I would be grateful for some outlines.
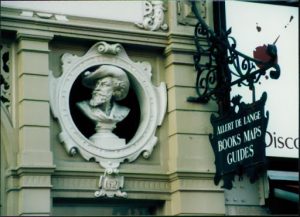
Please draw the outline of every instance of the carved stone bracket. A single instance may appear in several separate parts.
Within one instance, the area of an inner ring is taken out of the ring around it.
[[[112,197],[116,196],[119,197],[127,197],[127,193],[125,192],[121,192],[120,188],[123,188],[124,184],[124,177],[119,175],[119,170],[117,169],[106,169],[104,175],[102,175],[100,176],[99,185],[100,190],[95,192],[95,197],[105,197],[103,196]]]
[[[10,62],[10,51],[9,47],[5,44],[0,44],[0,48],[1,58],[0,63],[1,68],[0,79],[0,99],[1,103],[3,103],[5,107],[9,114],[11,111],[11,81]]]
[[[177,20],[179,24],[186,25],[194,26],[196,25],[198,21],[193,12],[192,12],[190,0],[177,0]],[[199,12],[200,12],[201,17],[205,20],[207,16],[207,13],[206,0],[198,0],[200,1],[195,1],[195,2],[200,10]]]
[[[136,23],[136,25],[140,28],[147,29],[145,30],[155,31],[160,29],[165,30],[169,29],[168,28],[168,26],[165,22],[164,24],[164,11],[166,11],[166,10],[163,6],[163,1],[145,1],[144,8],[144,19],[142,23]]]
[[[119,164],[126,160],[131,163],[140,155],[147,159],[151,154],[153,149],[157,142],[157,138],[155,135],[157,127],[162,123],[166,110],[167,101],[166,86],[163,82],[158,86],[154,86],[151,81],[151,65],[147,62],[135,62],[131,61],[121,44],[109,44],[105,42],[101,42],[94,44],[85,55],[80,57],[69,53],[64,54],[61,59],[62,61],[62,75],[57,78],[50,72],[50,103],[52,112],[55,118],[59,121],[61,129],[59,136],[60,141],[63,143],[66,150],[71,156],[79,153],[87,160],[94,160],[99,163],[106,171],[105,175],[101,177],[102,189],[99,194],[104,194],[108,196],[112,194],[119,195],[118,190],[109,190],[109,186],[112,186],[112,182],[117,183],[120,187],[123,179],[115,172],[109,171],[118,171]],[[108,145],[98,146],[89,139],[84,136],[75,123],[72,117],[71,112],[70,101],[69,101],[71,90],[75,81],[89,69],[101,66],[102,65],[112,65],[124,70],[129,78],[131,87],[135,93],[139,104],[140,116],[139,124],[135,133],[131,139],[123,147],[111,147]]]

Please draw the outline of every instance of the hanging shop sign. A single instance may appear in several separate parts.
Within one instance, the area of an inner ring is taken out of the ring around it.
[[[230,36],[232,28],[225,31],[225,27],[221,22],[218,34],[212,31],[201,17],[195,3],[191,2],[192,6],[192,10],[198,20],[195,30],[195,42],[197,51],[194,55],[195,68],[197,72],[196,83],[195,87],[198,97],[187,97],[189,102],[207,103],[210,100],[216,100],[219,109],[216,115],[212,113],[211,120],[213,128],[213,133],[209,137],[215,156],[216,171],[215,180],[217,186],[222,178],[224,182],[223,188],[231,189],[235,174],[241,177],[245,173],[250,177],[250,181],[253,182],[258,179],[265,166],[266,150],[266,143],[265,139],[269,117],[268,112],[265,113],[265,105],[267,98],[266,92],[263,92],[260,99],[256,101],[256,85],[260,85],[261,78],[279,79],[281,72],[278,61],[276,42],[269,44],[264,43],[254,49],[253,57],[248,56],[237,50],[237,42],[234,37]],[[241,100],[241,95],[237,95],[230,100],[231,93],[233,86],[241,87],[244,86],[252,96],[252,103],[247,104]],[[224,13],[224,4],[221,2],[215,2],[216,10]],[[201,44],[203,38],[207,39],[207,47]]]
[[[240,175],[245,171],[250,178],[250,182],[254,182],[257,178],[257,171],[264,168],[265,162],[265,137],[269,116],[268,112],[265,112],[265,103],[267,98],[267,94],[263,93],[262,97],[257,101],[248,105],[240,101],[242,96],[235,96],[232,101],[233,106],[230,108],[229,112],[222,116],[217,117],[214,113],[211,116],[211,121],[213,128],[213,134],[210,135],[210,140],[215,156],[216,171],[215,182],[217,185],[223,176],[224,188],[232,188],[232,182],[236,173]]]

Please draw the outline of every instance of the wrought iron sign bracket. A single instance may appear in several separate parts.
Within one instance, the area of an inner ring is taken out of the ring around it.
[[[226,32],[222,31],[218,34],[211,30],[199,14],[195,1],[191,0],[192,10],[198,21],[195,27],[194,36],[194,40],[197,50],[194,56],[195,67],[197,74],[195,87],[198,97],[187,97],[187,102],[206,103],[211,99],[216,100],[219,106],[219,113],[225,113],[230,107],[230,94],[231,86],[236,85],[249,87],[253,94],[253,101],[255,101],[255,84],[259,82],[260,78],[265,75],[266,79],[270,78],[274,79],[278,79],[280,75],[280,68],[277,62],[277,49],[275,45],[276,41],[272,44],[257,47],[254,53],[254,58],[248,56],[236,50],[236,40],[230,36],[231,28],[229,28]],[[203,43],[204,38],[207,43]]]
[[[277,62],[277,49],[275,45],[277,38],[273,44],[258,46],[253,52],[253,57],[250,57],[236,50],[237,44],[235,39],[231,36],[231,28],[225,31],[225,22],[216,33],[209,28],[198,12],[195,1],[191,0],[192,10],[198,21],[195,28],[194,35],[194,39],[197,51],[194,55],[195,68],[197,72],[196,83],[196,87],[197,97],[187,97],[188,102],[206,103],[210,100],[216,100],[218,107],[218,114],[212,114],[210,120],[213,127],[213,133],[208,135],[215,155],[216,172],[214,181],[217,186],[222,178],[223,180],[223,188],[231,189],[233,186],[234,176],[237,175],[241,178],[245,172],[253,183],[258,178],[260,173],[264,171],[266,162],[265,153],[265,149],[266,145],[265,140],[266,129],[268,124],[269,114],[265,109],[265,104],[267,97],[267,92],[263,93],[259,100],[256,100],[255,91],[255,84],[258,84],[263,75],[266,78],[278,79],[280,75],[280,68]],[[244,86],[248,87],[252,92],[252,103],[247,104],[241,101],[241,95],[231,97],[230,93],[232,85]],[[220,16],[224,9],[224,2],[214,1],[216,12],[213,14]],[[217,17],[214,18],[220,21],[225,21]]]

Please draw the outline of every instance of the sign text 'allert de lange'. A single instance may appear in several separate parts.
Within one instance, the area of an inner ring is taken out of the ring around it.
[[[230,107],[230,111],[223,116],[218,117],[212,113],[211,122],[213,126],[213,133],[209,137],[214,151],[216,168],[215,182],[216,186],[223,177],[224,182],[223,188],[232,189],[232,182],[236,174],[240,176],[245,172],[250,177],[250,181],[254,182],[258,177],[259,172],[264,169],[265,161],[265,146],[266,148],[265,137],[269,115],[267,111],[265,115],[265,103],[268,95],[264,92],[259,100],[251,104],[247,104],[240,102],[241,96],[237,96],[232,99],[233,106]]]

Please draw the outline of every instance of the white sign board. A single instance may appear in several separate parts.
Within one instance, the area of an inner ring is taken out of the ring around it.
[[[256,47],[276,43],[278,58],[278,63],[282,73],[277,81],[266,77],[261,77],[260,82],[255,85],[256,91],[256,100],[260,99],[263,92],[267,92],[268,96],[266,103],[266,111],[269,111],[269,121],[267,129],[266,140],[267,147],[266,152],[267,156],[277,157],[298,158],[299,154],[299,37],[298,22],[299,16],[297,7],[282,6],[269,4],[234,1],[226,1],[225,5],[226,15],[226,29],[232,27],[232,31],[231,35],[237,40],[237,50],[253,58],[253,52]],[[252,93],[247,87],[243,86],[239,87],[236,85],[232,87],[231,97],[239,94],[243,97],[242,101],[246,103],[252,103]]]

